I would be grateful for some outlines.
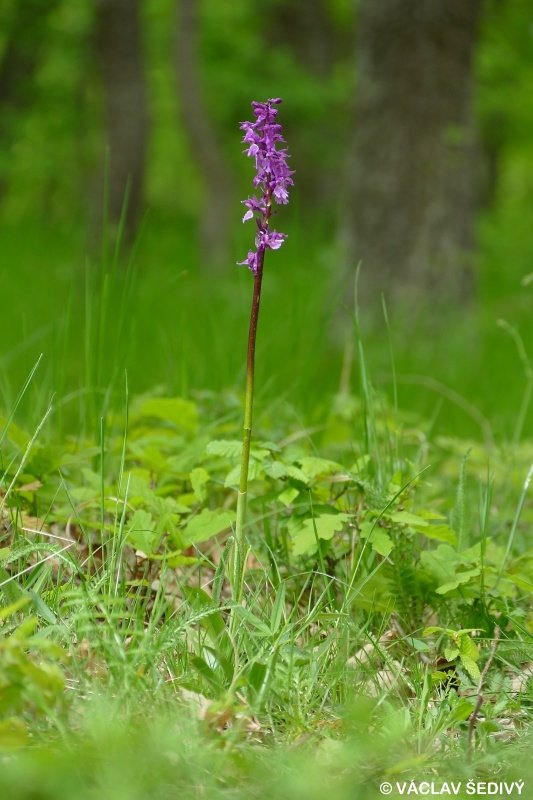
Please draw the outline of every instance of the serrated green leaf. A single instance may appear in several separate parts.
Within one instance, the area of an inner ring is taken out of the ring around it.
[[[479,668],[476,662],[472,659],[468,657],[461,656],[460,660],[462,665],[467,672],[474,681],[478,682],[481,676]]]
[[[479,659],[479,651],[477,646],[468,634],[464,633],[459,635],[457,638],[457,645],[461,655],[461,658],[466,657],[476,661]]]
[[[451,662],[455,660],[459,656],[460,652],[458,648],[454,647],[446,646],[444,649],[444,656],[447,661]]]
[[[215,455],[224,457],[230,459],[235,459],[241,456],[242,450],[242,442],[238,440],[213,440],[208,443],[206,447],[206,452],[210,455]]]

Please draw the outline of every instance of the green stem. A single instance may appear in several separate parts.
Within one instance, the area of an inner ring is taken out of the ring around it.
[[[233,599],[238,603],[242,602],[245,563],[246,559],[246,542],[245,531],[249,465],[252,425],[256,338],[260,304],[264,257],[264,250],[260,250],[258,254],[257,270],[254,277],[254,287],[249,327],[247,357],[246,384],[244,409],[243,440],[239,488],[238,492],[234,551],[232,571],[232,587]]]

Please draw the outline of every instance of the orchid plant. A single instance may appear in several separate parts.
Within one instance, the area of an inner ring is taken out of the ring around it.
[[[282,128],[277,120],[280,98],[274,98],[262,103],[253,101],[252,108],[256,120],[240,123],[244,134],[242,142],[247,145],[245,154],[254,159],[256,172],[253,182],[259,196],[253,195],[242,202],[247,210],[243,217],[243,223],[254,219],[256,224],[255,248],[249,251],[245,260],[237,263],[248,266],[254,278],[254,283],[248,339],[242,455],[236,517],[235,544],[231,579],[234,600],[240,604],[242,598],[245,561],[246,540],[245,533],[248,478],[252,425],[255,360],[255,350],[265,253],[267,249],[278,250],[282,245],[287,235],[271,229],[271,220],[274,204],[287,205],[289,198],[288,189],[293,184],[292,173],[287,164],[288,154],[282,133]]]

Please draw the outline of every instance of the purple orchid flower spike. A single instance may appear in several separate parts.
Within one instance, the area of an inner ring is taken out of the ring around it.
[[[233,598],[236,604],[242,603],[247,544],[245,532],[253,406],[255,363],[255,347],[259,313],[264,257],[267,249],[278,250],[286,239],[286,234],[271,230],[270,225],[273,204],[288,204],[289,187],[293,185],[292,173],[287,164],[288,154],[284,144],[281,127],[277,120],[280,98],[274,98],[262,103],[252,102],[255,121],[242,123],[240,127],[244,131],[243,142],[246,146],[245,154],[254,159],[256,172],[253,182],[260,196],[253,195],[242,202],[246,209],[242,222],[254,219],[257,227],[254,249],[249,251],[245,260],[237,263],[248,266],[254,277],[254,283],[248,339],[243,431],[243,442],[236,516],[234,548],[231,560],[230,576]],[[240,619],[236,614],[232,614],[232,630],[234,634]]]
[[[238,264],[248,266],[254,275],[262,267],[265,249],[279,249],[287,235],[270,230],[270,219],[272,212],[272,203],[287,204],[289,197],[288,190],[293,184],[292,176],[293,171],[288,168],[287,160],[289,156],[285,147],[281,126],[276,120],[281,99],[274,98],[263,103],[253,102],[252,106],[256,121],[241,123],[240,128],[244,131],[243,142],[247,147],[244,152],[255,161],[256,174],[253,180],[253,185],[261,191],[261,197],[252,196],[243,201],[247,210],[243,218],[244,222],[255,218],[258,229],[255,244],[256,250],[249,252],[246,259]]]

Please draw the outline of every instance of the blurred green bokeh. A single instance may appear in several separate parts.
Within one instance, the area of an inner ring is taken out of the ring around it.
[[[40,396],[62,399],[64,420],[76,421],[79,393],[123,400],[126,369],[131,394],[162,384],[172,393],[241,385],[251,277],[235,265],[249,247],[252,229],[241,225],[240,199],[250,194],[251,165],[242,157],[238,121],[249,116],[250,100],[283,96],[283,121],[298,178],[292,201],[280,214],[279,227],[289,233],[288,245],[269,259],[258,347],[258,388],[266,396],[285,396],[310,411],[327,392],[337,391],[351,328],[338,322],[351,316],[354,304],[342,281],[339,224],[344,199],[343,184],[357,82],[354,53],[357,4],[344,0],[319,3],[329,22],[325,37],[327,68],[304,48],[301,31],[290,25],[291,5],[281,0],[186,3],[198,16],[194,51],[204,110],[231,182],[231,209],[214,206],[205,167],[187,131],[187,107],[176,80],[177,4],[172,0],[146,0],[139,4],[144,72],[151,124],[147,147],[145,190],[133,249],[115,259],[111,236],[108,253],[94,234],[94,211],[104,190],[106,88],[94,43],[96,3],[38,0],[32,25],[40,24],[38,46],[28,41],[35,51],[33,71],[5,112],[0,155],[0,292],[1,390],[7,406],[41,351],[45,354],[39,377]],[[512,1],[486,3],[476,54],[476,124],[488,166],[486,195],[477,219],[476,292],[474,305],[447,316],[445,328],[431,325],[434,308],[423,309],[417,324],[393,319],[389,332],[384,323],[363,325],[365,344],[377,387],[391,393],[392,373],[389,346],[391,338],[401,405],[435,416],[440,427],[478,436],[478,425],[454,399],[456,392],[487,416],[497,431],[511,437],[527,383],[514,340],[496,323],[501,317],[517,329],[530,356],[533,351],[531,312],[533,161],[533,110],[528,100],[533,90],[533,3]],[[213,218],[216,233],[219,215],[226,267],[209,262],[202,244],[202,225]],[[6,0],[0,11],[0,68],[15,31],[17,0]]]

